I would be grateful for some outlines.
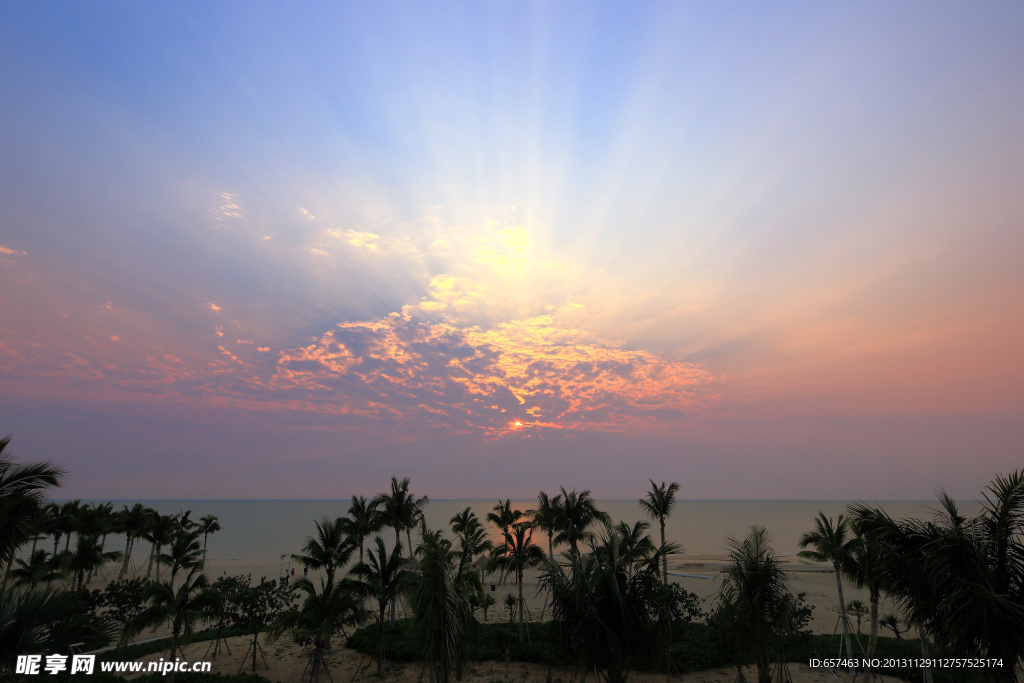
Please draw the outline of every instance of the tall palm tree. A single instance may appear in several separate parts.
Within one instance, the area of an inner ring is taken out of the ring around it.
[[[879,625],[879,604],[882,587],[879,562],[880,558],[880,549],[874,538],[866,535],[855,518],[851,518],[850,526],[855,535],[855,543],[852,552],[852,563],[847,575],[860,588],[867,588],[869,592],[869,612],[870,626],[868,646],[866,652],[866,659],[872,660],[876,654]]]
[[[804,548],[814,545],[815,550],[805,550],[800,552],[798,556],[815,561],[832,563],[835,572],[843,636],[845,641],[848,659],[853,663],[855,656],[852,647],[849,621],[846,611],[842,582],[843,574],[856,573],[853,565],[857,542],[856,537],[850,533],[849,521],[841,514],[835,522],[820,512],[815,519],[815,529],[802,535],[798,543],[799,547]],[[855,668],[851,665],[849,673],[852,678],[855,674]]]
[[[175,531],[180,528],[174,516],[160,514],[153,509],[144,537],[152,543],[151,552],[146,578],[149,579],[157,556],[161,553],[162,548],[173,540]],[[160,563],[156,563],[156,581],[160,582]]]
[[[443,538],[440,531],[432,533],[424,529],[422,542],[417,553],[420,558],[419,571],[410,591],[414,627],[419,635],[425,661],[432,671],[431,679],[439,683],[448,683],[453,674],[457,681],[461,677],[461,665],[465,658],[467,637],[476,624],[469,598],[481,596],[482,590],[474,568],[464,562],[464,554],[454,549],[451,542]]]
[[[650,524],[639,520],[631,528],[626,521],[621,521],[614,527],[607,529],[606,535],[613,535],[617,537],[620,557],[627,568],[627,573],[631,576],[634,566],[645,561],[655,554],[658,550],[654,545],[647,534]],[[662,552],[662,558],[667,553]]]
[[[559,508],[561,504],[561,493],[550,499],[546,492],[540,491],[538,495],[538,508],[526,512],[535,527],[547,534],[549,549],[548,557],[550,563],[554,563],[553,546],[553,538],[558,529],[558,522],[560,513]]]
[[[325,672],[330,679],[329,666],[324,654],[331,649],[331,636],[344,626],[358,623],[361,619],[359,602],[353,595],[351,588],[346,582],[336,583],[331,579],[322,580],[319,592],[313,582],[304,577],[296,580],[292,587],[294,591],[305,594],[305,598],[300,606],[293,606],[283,612],[270,629],[270,638],[274,639],[286,631],[292,631],[297,637],[308,639],[313,647],[309,683],[318,683]]]
[[[147,585],[144,594],[145,608],[130,624],[125,630],[122,636],[122,644],[127,644],[129,639],[139,634],[146,628],[166,624],[171,628],[171,643],[167,661],[174,661],[179,644],[185,645],[192,639],[196,623],[207,620],[218,608],[218,596],[209,589],[208,579],[197,566],[192,568],[180,587],[176,591],[169,582],[154,582]],[[175,673],[171,671],[169,681],[173,683]]]
[[[504,534],[504,542],[494,550],[492,555],[491,566],[504,574],[514,574],[518,586],[519,642],[522,643],[524,638],[524,621],[523,578],[525,569],[537,567],[546,559],[542,549],[532,541],[532,527],[528,521],[512,524]]]
[[[680,483],[674,482],[667,485],[663,481],[659,486],[651,479],[651,490],[647,492],[646,498],[638,500],[641,508],[648,516],[659,521],[662,547],[666,542],[665,532],[666,520],[670,515],[675,503],[675,497],[680,487]],[[664,585],[668,586],[667,556],[663,556],[663,565],[662,569]]]
[[[63,534],[65,538],[65,551],[69,551],[71,538],[72,534],[78,531],[80,512],[82,504],[78,499],[66,502],[61,507],[61,513],[57,521],[58,528]]]
[[[65,473],[62,469],[48,462],[16,463],[10,453],[5,452],[10,442],[10,435],[0,438],[0,565],[4,574],[1,589],[6,589],[7,574],[18,548],[26,542],[34,531],[33,523],[46,490],[60,485]]]
[[[345,521],[345,532],[359,544],[359,563],[363,562],[365,539],[382,528],[381,518],[376,509],[376,501],[368,501],[365,497],[352,495],[351,504],[348,510],[348,517]]]
[[[565,488],[561,487],[562,504],[558,506],[557,525],[560,533],[554,538],[554,543],[569,543],[572,553],[579,554],[579,541],[591,541],[595,536],[587,529],[594,524],[611,525],[611,517],[598,509],[589,490],[566,492]]]
[[[357,579],[360,591],[363,595],[376,599],[378,604],[378,677],[384,678],[384,639],[385,615],[389,606],[395,602],[406,582],[410,572],[402,568],[401,543],[396,544],[389,555],[386,550],[384,542],[380,536],[376,536],[374,540],[375,545],[367,551],[367,561],[356,566],[349,573]]]
[[[450,519],[451,528],[458,541],[462,564],[472,563],[480,554],[492,552],[494,546],[476,515],[472,512],[471,508],[467,507]]]
[[[418,523],[422,515],[422,510],[430,500],[425,496],[418,499],[409,491],[410,481],[407,477],[400,481],[392,475],[390,493],[380,493],[370,502],[379,512],[379,520],[382,526],[392,527],[395,531],[396,547],[400,546],[400,535],[402,530],[406,530],[409,547],[409,558],[413,559],[414,553],[412,546],[410,530]],[[396,624],[396,602],[391,602],[391,625]]]
[[[208,536],[221,530],[218,518],[213,515],[208,515],[200,518],[199,522],[198,531],[203,534],[202,561],[204,568],[206,563],[207,551],[207,546]]]
[[[346,535],[344,531],[345,525],[343,519],[339,518],[332,520],[325,517],[319,522],[315,522],[317,532],[316,537],[307,537],[306,542],[302,549],[302,554],[290,556],[292,560],[311,569],[324,569],[328,582],[333,582],[336,571],[348,563],[355,549],[353,542]]]
[[[933,520],[893,519],[882,510],[857,503],[850,512],[864,535],[878,544],[880,584],[922,634],[922,648],[931,638],[948,657],[978,656],[1003,660],[1002,668],[986,670],[990,679],[1011,682],[1024,657],[1024,473],[1020,471],[996,477],[983,494],[982,510],[976,518],[964,518],[954,500],[944,493],[939,494],[940,508]]]
[[[188,530],[180,527],[174,534],[168,548],[169,552],[160,554],[155,558],[159,564],[170,567],[170,584],[173,590],[176,575],[180,569],[190,569],[201,564],[201,552],[198,540],[198,530]]]
[[[131,555],[134,548],[134,543],[137,538],[142,538],[146,532],[151,521],[150,511],[140,503],[135,503],[130,510],[126,504],[123,509],[118,515],[117,527],[126,537],[126,543],[123,564],[118,578],[123,579],[129,568]]]
[[[486,520],[495,524],[503,535],[508,532],[509,528],[514,524],[520,521],[525,515],[523,511],[512,508],[510,500],[500,501],[500,499],[491,512],[487,514]]]

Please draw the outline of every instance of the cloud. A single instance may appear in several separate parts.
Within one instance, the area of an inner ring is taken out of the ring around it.
[[[328,255],[330,254],[326,251],[319,249],[315,248],[311,248],[310,253],[317,255]]]
[[[222,308],[212,303],[207,304],[211,310],[215,312],[219,312]]]
[[[17,251],[9,248],[3,245],[0,245],[0,254],[10,255],[19,254],[23,255],[27,255],[27,252],[23,251]]]
[[[509,432],[519,420],[523,428],[536,430],[586,427],[614,431],[633,431],[706,413],[718,402],[710,387],[714,379],[699,365],[666,360],[650,352],[624,349],[618,344],[590,338],[578,330],[557,329],[549,315],[511,322],[490,329],[417,321],[407,316],[394,314],[374,321],[340,323],[310,346],[282,351],[270,385],[276,393],[306,394],[306,401],[366,416],[447,427],[458,431],[477,431],[496,436]]]

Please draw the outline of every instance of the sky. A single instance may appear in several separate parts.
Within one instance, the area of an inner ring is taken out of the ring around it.
[[[21,459],[53,459],[71,472],[61,495],[97,498],[339,498],[382,491],[391,475],[412,477],[414,491],[438,498],[526,497],[564,485],[607,498],[637,498],[652,480],[679,481],[684,499],[923,499],[940,487],[973,498],[994,475],[1021,467],[1024,418],[1024,7],[1019,3],[631,3],[596,2],[279,3],[4,3],[0,10],[0,426]]]

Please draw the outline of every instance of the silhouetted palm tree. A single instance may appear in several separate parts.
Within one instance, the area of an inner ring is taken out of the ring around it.
[[[207,548],[208,536],[221,530],[218,518],[213,515],[208,515],[200,518],[197,530],[203,534],[202,559],[202,563],[205,569],[207,553]]]
[[[340,518],[333,520],[325,517],[319,522],[315,522],[317,532],[315,537],[308,537],[300,555],[291,555],[292,560],[313,570],[324,569],[328,582],[333,582],[336,571],[348,563],[355,549],[353,541],[347,537],[344,531],[344,521]]]
[[[512,508],[510,500],[506,500],[503,502],[499,500],[491,512],[487,514],[486,520],[495,524],[503,535],[508,532],[509,528],[514,524],[520,521],[525,515],[523,511]]]
[[[151,552],[146,578],[149,579],[157,556],[161,553],[162,548],[173,540],[175,531],[180,528],[174,516],[160,514],[153,509],[150,517],[150,521],[145,532],[144,538],[152,543]],[[156,562],[156,581],[160,582],[160,564]]]
[[[294,591],[304,594],[305,598],[300,606],[293,606],[286,610],[271,627],[270,636],[274,639],[285,631],[292,631],[298,638],[307,638],[313,647],[309,683],[318,683],[322,674],[326,673],[330,679],[325,653],[331,649],[331,639],[333,634],[347,625],[354,625],[361,619],[359,602],[346,582],[336,583],[331,579],[321,580],[320,590],[307,578],[298,578],[293,585]]]
[[[540,491],[538,495],[538,507],[533,510],[528,510],[527,514],[532,521],[534,527],[544,532],[548,536],[549,550],[548,557],[550,563],[554,563],[553,548],[553,537],[558,530],[557,526],[560,516],[559,507],[561,503],[561,494],[556,495],[552,500],[545,491]]]
[[[452,529],[458,541],[458,548],[461,555],[461,562],[471,564],[479,555],[492,552],[494,546],[476,515],[472,512],[471,508],[467,507],[462,511],[456,514],[450,521]]]
[[[395,602],[407,580],[408,572],[402,568],[401,543],[395,545],[390,555],[386,551],[383,539],[378,535],[374,540],[375,544],[367,553],[367,561],[356,566],[349,573],[359,581],[361,594],[377,600],[379,610],[378,617],[378,677],[384,677],[384,637],[385,615],[389,606]]]
[[[923,631],[922,646],[932,637],[945,657],[983,657],[1003,660],[1002,668],[985,669],[990,679],[1011,682],[1024,657],[1024,484],[1024,472],[1018,472],[996,477],[983,494],[982,512],[975,518],[964,518],[952,498],[942,492],[939,497],[941,508],[932,522],[913,519],[894,520],[882,510],[861,504],[851,506],[851,513],[862,533],[878,544],[880,583],[909,619]]]
[[[81,589],[86,583],[86,574],[90,577],[92,571],[103,566],[108,562],[115,562],[121,559],[122,555],[119,551],[102,552],[98,536],[77,534],[75,552],[65,553],[66,561],[65,567],[76,580],[76,588]]]
[[[850,533],[848,520],[841,514],[834,524],[832,519],[820,512],[815,521],[815,529],[802,535],[798,544],[802,549],[812,545],[816,549],[800,551],[799,556],[816,561],[832,563],[835,571],[842,629],[847,651],[847,658],[852,662],[856,658],[851,645],[850,626],[846,611],[842,582],[842,575],[856,572],[853,565],[858,540]],[[852,678],[856,670],[851,666],[849,672]]]
[[[348,510],[348,517],[345,521],[345,532],[358,543],[359,551],[359,562],[363,563],[364,547],[365,539],[382,528],[381,518],[377,511],[374,501],[368,501],[365,497],[353,495],[351,500],[351,504]]]
[[[557,508],[557,526],[560,533],[554,538],[554,543],[568,543],[573,553],[578,554],[579,550],[578,545],[580,541],[588,542],[595,537],[588,529],[593,524],[611,525],[611,517],[598,509],[591,495],[589,490],[568,492],[561,486],[562,503]]]
[[[523,583],[524,571],[529,568],[534,568],[543,563],[546,558],[541,548],[532,542],[532,528],[529,522],[521,522],[511,525],[504,535],[503,543],[494,549],[490,566],[504,574],[513,574],[516,579],[518,590],[519,630],[519,642],[522,643],[524,638],[524,618]]]
[[[117,517],[117,527],[126,537],[126,544],[123,563],[118,578],[123,579],[128,570],[135,540],[144,536],[151,521],[151,511],[140,503],[135,503],[130,509],[126,504]]]
[[[0,438],[0,567],[3,571],[3,578],[0,590],[6,590],[7,574],[18,548],[29,540],[35,529],[34,521],[46,490],[52,487],[59,486],[65,473],[62,469],[48,462],[16,463],[10,453],[5,452],[10,442],[10,435]]]
[[[681,486],[676,482],[667,485],[664,481],[659,486],[651,479],[651,490],[647,492],[646,498],[638,500],[641,508],[648,516],[659,521],[662,547],[666,542],[665,532],[666,520],[670,515],[675,503],[675,496]],[[668,586],[667,556],[663,556],[663,564],[662,571],[664,585]]]
[[[168,547],[169,552],[160,554],[155,558],[159,564],[170,567],[170,584],[173,590],[176,575],[180,569],[190,569],[201,564],[201,552],[198,540],[198,529],[188,530],[180,527],[175,533]]]
[[[194,635],[194,628],[197,623],[208,619],[216,612],[218,605],[218,596],[209,587],[206,575],[200,572],[198,567],[194,566],[176,591],[169,582],[153,582],[147,585],[144,594],[145,608],[130,624],[125,630],[122,636],[122,644],[126,644],[129,639],[140,633],[146,628],[166,624],[171,627],[171,643],[167,661],[174,661],[179,644],[187,644]],[[175,673],[171,671],[169,681],[173,683]]]
[[[14,581],[14,586],[23,586],[34,587],[40,583],[49,583],[53,581],[67,579],[67,574],[62,569],[59,561],[55,563],[53,557],[44,549],[39,549],[30,555],[28,561],[20,559],[15,559],[14,567],[10,570],[10,576]]]
[[[430,500],[425,496],[418,499],[409,491],[410,481],[407,477],[400,481],[395,477],[391,477],[391,486],[390,493],[382,493],[377,495],[371,503],[379,512],[381,525],[391,527],[395,530],[396,546],[400,546],[400,534],[402,530],[406,530],[409,546],[409,559],[413,559],[414,551],[412,546],[410,530],[419,523],[423,509]],[[391,622],[393,626],[396,622],[396,604],[392,601],[391,608]]]

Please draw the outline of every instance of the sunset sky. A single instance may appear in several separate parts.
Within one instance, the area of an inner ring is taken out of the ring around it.
[[[412,477],[414,491],[438,498],[524,497],[565,484],[609,498],[637,498],[652,479],[680,481],[682,498],[927,499],[938,486],[970,498],[994,475],[1024,466],[1024,11],[1022,3],[630,3],[626,2],[302,3],[30,3],[0,5],[0,429],[20,458],[56,460],[73,473],[61,495],[110,498],[340,498],[382,490],[391,474]]]

